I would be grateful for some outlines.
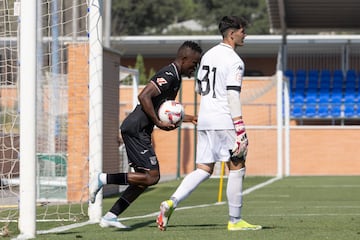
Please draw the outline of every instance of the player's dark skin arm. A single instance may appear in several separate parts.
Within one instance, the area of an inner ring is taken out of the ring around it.
[[[137,172],[128,172],[128,182],[133,185],[141,186],[145,188],[148,186],[156,184],[160,178],[160,174],[158,170],[149,170],[151,171]],[[165,126],[168,126],[169,124],[164,123],[159,120],[156,114],[151,100],[151,96],[155,96],[159,93],[155,86],[150,86],[154,84],[149,83],[139,95],[139,100],[147,114],[150,116],[152,116],[151,119],[156,118],[155,120],[159,122]],[[196,124],[197,120],[196,116],[189,115],[185,115],[184,121],[191,122]],[[165,130],[170,130],[176,128],[175,127],[165,127]],[[148,110],[153,110],[151,111],[146,111],[145,108]],[[172,124],[169,125],[173,126]]]
[[[194,124],[197,124],[197,116],[189,115],[187,113],[184,117],[183,123],[184,122],[190,122]]]
[[[151,83],[148,83],[138,96],[138,99],[142,107],[145,112],[151,119],[155,125],[162,129],[167,130],[175,129],[175,125],[166,123],[159,120],[152,103],[152,97],[156,97],[159,93],[158,89]],[[141,186],[146,187],[157,183],[160,177],[160,174],[158,170],[151,170],[149,171],[145,171],[141,172],[137,171],[128,173],[128,182],[133,185]]]
[[[145,87],[141,92],[138,97],[138,99],[142,107],[145,112],[151,119],[155,125],[161,129],[169,131],[175,129],[176,126],[174,124],[170,124],[165,122],[162,122],[158,117],[154,109],[154,107],[152,103],[152,97],[156,97],[159,93],[158,89],[154,86],[154,84],[150,82]]]
[[[147,115],[149,116],[156,126],[164,130],[172,130],[176,127],[175,126],[174,124],[168,124],[164,122],[160,121],[156,113],[155,112],[151,99],[152,97],[156,97],[159,93],[157,88],[151,83],[148,83],[138,97],[139,101]],[[196,116],[185,114],[183,122],[191,122],[194,124],[198,123],[197,122],[197,116]]]

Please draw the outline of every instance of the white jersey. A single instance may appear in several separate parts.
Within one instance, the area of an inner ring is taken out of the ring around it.
[[[232,47],[224,43],[220,43],[206,52],[202,58],[197,75],[198,92],[201,94],[201,98],[197,127],[200,130],[213,130],[234,129],[234,127],[227,97],[227,89],[233,87],[241,87],[243,74],[244,74],[244,63]]]

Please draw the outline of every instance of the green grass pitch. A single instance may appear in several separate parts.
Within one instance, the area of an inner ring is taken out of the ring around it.
[[[263,225],[263,229],[258,231],[239,231],[231,232],[227,231],[228,211],[226,203],[216,205],[218,191],[219,179],[211,179],[203,183],[189,198],[184,201],[172,215],[168,229],[164,233],[158,230],[155,221],[156,216],[161,201],[167,199],[179,184],[180,180],[161,183],[151,188],[138,198],[120,217],[123,223],[131,227],[130,229],[122,230],[111,228],[104,229],[95,224],[74,228],[64,232],[37,235],[37,239],[92,239],[96,240],[119,239],[154,239],[158,240],[165,239],[169,240],[174,239],[244,239],[258,240],[262,239],[271,240],[313,240],[328,239],[345,240],[360,239],[360,176],[322,176],[320,177],[287,177],[256,190],[244,196],[243,218],[251,223]],[[246,189],[268,180],[268,177],[246,177],[245,182]],[[108,210],[117,198],[105,198],[103,204],[104,213]],[[59,223],[38,223],[38,229],[46,229],[60,225]],[[226,201],[226,179],[224,180],[223,201]]]

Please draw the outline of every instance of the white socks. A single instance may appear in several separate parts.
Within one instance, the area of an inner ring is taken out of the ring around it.
[[[176,207],[178,203],[179,203],[185,199],[195,190],[197,186],[201,184],[202,182],[210,177],[210,173],[207,172],[201,169],[196,169],[196,170],[192,172],[186,176],[178,187],[175,192],[171,197],[171,198],[174,202],[174,207]]]
[[[241,216],[242,198],[242,191],[243,179],[245,175],[245,168],[241,168],[240,170],[233,170],[229,171],[228,181],[227,186],[227,196],[229,208],[229,214],[232,221],[240,220]]]

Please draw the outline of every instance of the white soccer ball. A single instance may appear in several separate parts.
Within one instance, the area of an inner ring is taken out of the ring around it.
[[[178,126],[180,125],[184,118],[184,109],[182,104],[174,100],[168,100],[161,104],[161,105],[158,111],[158,115],[160,120],[164,122],[170,123],[175,125]]]

